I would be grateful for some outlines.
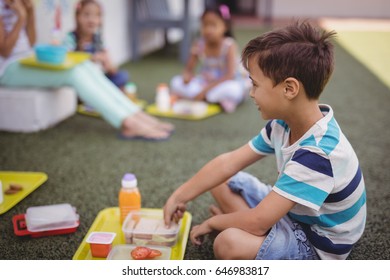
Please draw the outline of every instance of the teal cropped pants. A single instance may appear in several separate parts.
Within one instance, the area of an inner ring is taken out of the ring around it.
[[[125,118],[139,111],[139,107],[126,97],[92,62],[87,61],[67,70],[48,70],[39,68],[35,68],[23,66],[16,62],[10,64],[0,78],[0,85],[7,87],[30,87],[55,88],[65,86],[69,86],[75,89],[80,99],[86,104],[92,107],[101,114],[106,121],[116,128],[120,128]]]

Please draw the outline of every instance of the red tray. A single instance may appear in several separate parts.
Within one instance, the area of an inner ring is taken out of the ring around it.
[[[70,228],[61,229],[46,231],[36,232],[32,232],[28,231],[25,220],[25,214],[19,214],[12,217],[14,231],[15,235],[20,236],[26,236],[28,235],[35,238],[40,237],[56,235],[67,234],[72,233],[76,231],[78,226],[79,226],[79,222],[77,222],[77,226]]]

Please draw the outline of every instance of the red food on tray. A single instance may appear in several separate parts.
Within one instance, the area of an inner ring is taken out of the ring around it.
[[[162,252],[156,249],[152,249],[147,247],[142,246],[138,246],[131,251],[131,255],[133,259],[138,260],[152,259],[154,258],[162,255]]]

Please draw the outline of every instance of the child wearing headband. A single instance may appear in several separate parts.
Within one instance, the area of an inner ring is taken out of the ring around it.
[[[171,81],[171,90],[172,94],[180,98],[196,100],[203,100],[212,103],[220,104],[224,111],[228,113],[234,112],[237,106],[243,101],[245,94],[245,80],[242,74],[239,61],[238,47],[233,37],[231,27],[231,19],[229,9],[225,4],[220,6],[208,8],[205,10],[201,18],[201,37],[192,45],[190,56],[182,75],[175,76]],[[200,68],[199,72],[195,73],[195,69],[200,63]]]

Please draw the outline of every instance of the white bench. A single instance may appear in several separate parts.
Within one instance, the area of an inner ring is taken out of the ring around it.
[[[34,132],[52,127],[67,118],[71,116],[76,112],[77,102],[77,97],[76,93],[72,88],[64,87],[56,89],[30,88],[12,88],[0,87],[0,130],[15,132]]]

